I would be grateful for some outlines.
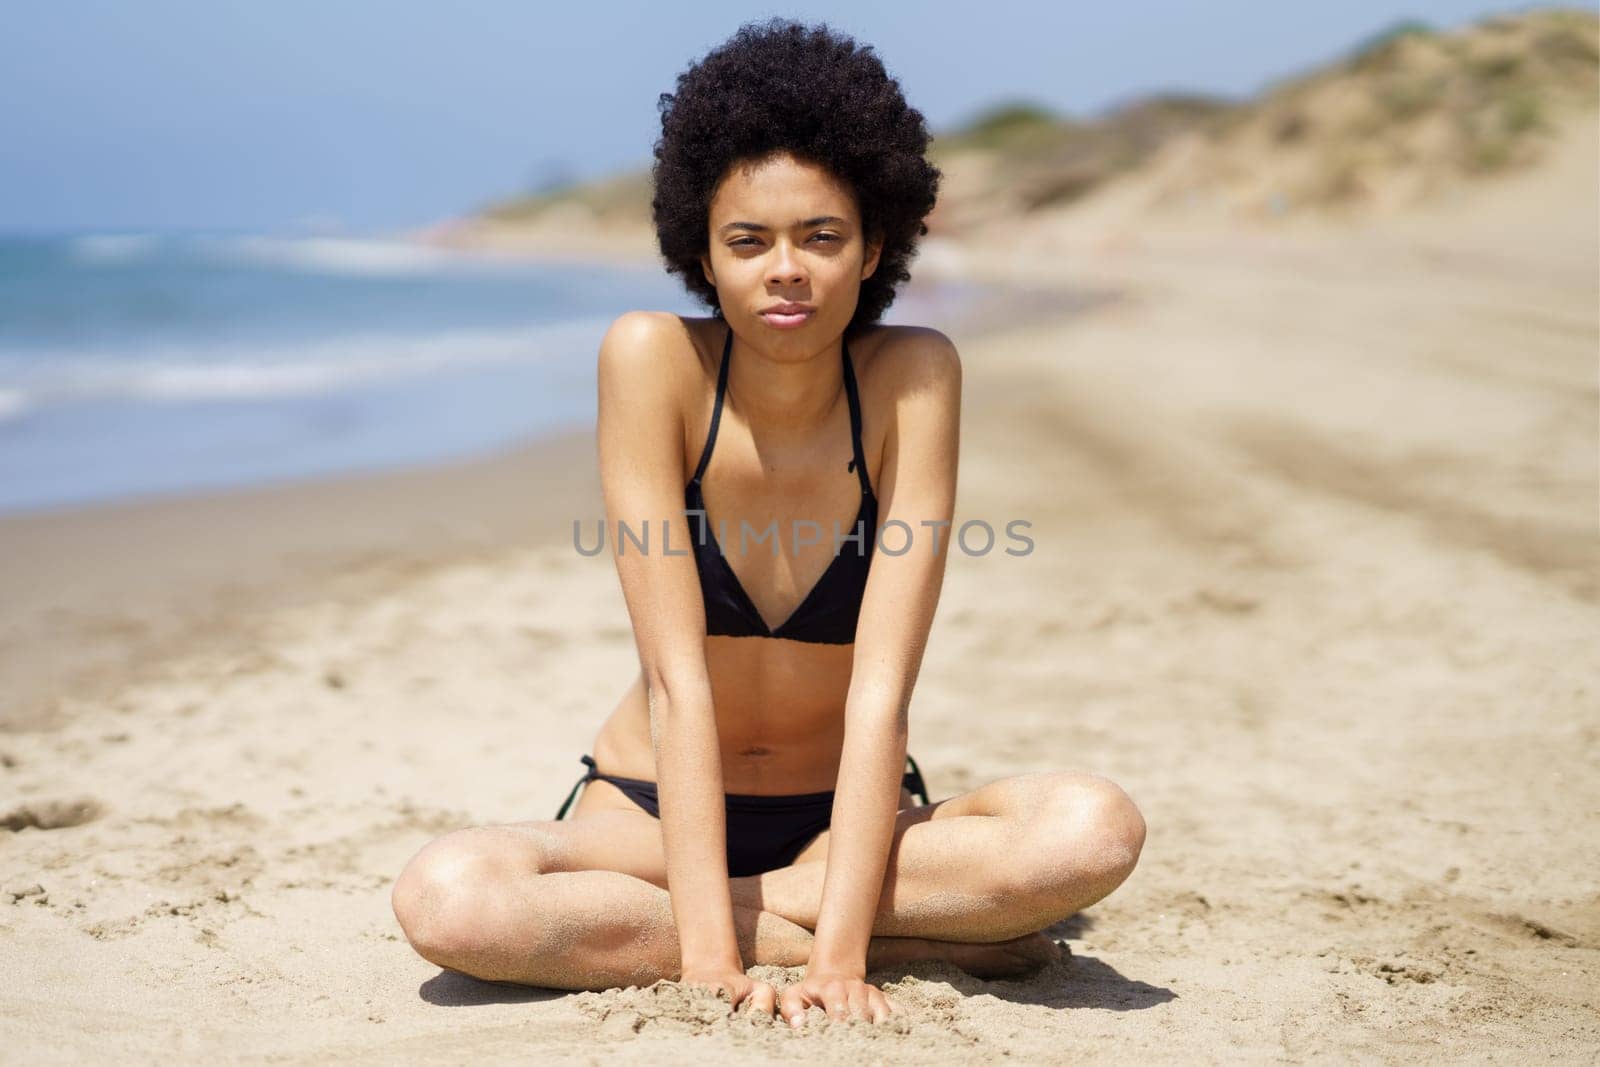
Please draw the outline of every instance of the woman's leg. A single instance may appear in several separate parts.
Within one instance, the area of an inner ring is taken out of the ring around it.
[[[958,942],[997,942],[1040,930],[1104,898],[1127,878],[1137,862],[1145,837],[1145,822],[1130,797],[1112,782],[1095,775],[1063,772],[1030,774],[1004,779],[935,805],[901,811],[895,832],[874,934]],[[792,866],[732,881],[733,899],[737,906],[768,911],[809,930],[816,927],[830,833],[825,832],[807,846]]]
[[[407,865],[393,891],[394,912],[415,949],[433,963],[483,978],[570,989],[600,989],[677,977],[680,954],[667,891],[659,825],[608,783],[592,783],[572,820],[458,830],[430,843]],[[950,800],[900,813],[868,962],[872,968],[923,959],[941,959],[983,976],[996,976],[1034,969],[1057,954],[1048,939],[1032,934],[1106,896],[1131,873],[1144,840],[1144,821],[1128,796],[1106,779],[1078,774],[1033,774],[1002,780]],[[829,833],[823,832],[790,867],[732,881],[736,930],[745,963],[800,966],[807,960],[819,906]]]
[[[610,808],[615,787],[597,782],[594,801],[571,820],[473,828],[454,832],[430,842],[408,864],[392,890],[394,912],[413,947],[432,963],[484,979],[568,989],[601,989],[650,983],[679,975],[679,949],[665,881],[659,822],[635,808]],[[914,938],[873,938],[868,963],[874,968],[927,959],[943,959],[987,977],[1033,970],[1059,953],[1046,938],[998,946],[943,945]],[[801,966],[810,958],[811,931],[755,906],[735,905],[734,916],[741,955],[746,964]]]

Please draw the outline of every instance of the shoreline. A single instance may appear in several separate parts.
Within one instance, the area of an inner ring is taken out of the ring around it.
[[[587,270],[576,256],[555,258],[525,257],[511,276],[534,285],[532,308],[498,309],[481,325],[438,325],[439,315],[388,334],[367,335],[322,323],[300,341],[264,342],[245,329],[238,339],[191,339],[156,357],[136,337],[126,349],[78,363],[46,352],[19,362],[13,408],[0,411],[0,436],[11,445],[0,465],[0,519],[86,506],[180,496],[423,465],[486,454],[593,421],[593,351],[609,317],[626,308],[663,308],[686,315],[701,313],[668,273],[644,256]],[[888,319],[979,333],[991,326],[1096,305],[1111,294],[936,276],[916,278],[903,287]],[[497,279],[488,295],[505,304],[505,285]],[[449,300],[472,304],[456,292]]]
[[[600,501],[592,430],[559,432],[485,455],[443,462],[269,484],[93,504],[0,516],[0,633],[9,655],[0,658],[0,731],[57,727],[67,720],[68,706],[92,706],[170,656],[247,646],[260,618],[290,606],[318,599],[351,600],[442,565],[511,548],[557,542],[566,532],[550,528],[550,514],[590,514]],[[536,485],[540,503],[519,494]]]

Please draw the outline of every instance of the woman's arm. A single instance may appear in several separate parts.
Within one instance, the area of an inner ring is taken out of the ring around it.
[[[735,932],[727,870],[722,776],[710,683],[704,653],[706,622],[685,509],[683,474],[684,411],[699,371],[692,344],[676,315],[631,311],[615,320],[601,344],[598,366],[598,442],[607,526],[647,688],[671,906],[679,938],[684,981],[715,981],[730,973],[744,974]],[[621,534],[625,523],[634,539]]]
[[[885,530],[871,566],[858,623],[846,709],[845,737],[835,797],[823,895],[806,979],[862,978],[873,924],[883,886],[905,763],[909,705],[942,585],[956,492],[962,369],[956,347],[940,332],[921,328],[887,342],[878,355],[880,371],[896,383],[878,488],[880,527],[899,519]],[[910,537],[910,549],[900,556],[883,551],[883,544],[898,550]]]

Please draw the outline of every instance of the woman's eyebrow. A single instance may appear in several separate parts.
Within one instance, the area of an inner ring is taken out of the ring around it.
[[[718,229],[719,235],[738,229],[759,232],[770,232],[770,227],[755,222],[741,221],[733,221],[725,224]],[[843,224],[848,221],[838,216],[818,216],[796,223],[798,227],[803,228],[827,224]]]

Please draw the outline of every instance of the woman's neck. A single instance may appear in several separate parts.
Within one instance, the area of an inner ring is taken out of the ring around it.
[[[843,392],[842,342],[837,339],[814,353],[796,358],[790,354],[779,360],[743,344],[735,337],[727,389],[735,407],[750,424],[785,437],[803,437],[813,432],[827,421]]]

